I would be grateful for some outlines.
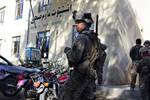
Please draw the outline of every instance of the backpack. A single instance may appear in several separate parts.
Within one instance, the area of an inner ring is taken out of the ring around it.
[[[99,46],[99,41],[97,37],[93,42],[93,44],[90,54],[88,55],[88,59],[90,63],[90,67],[94,67],[94,65],[97,58],[98,60],[98,58],[100,54],[100,49],[99,51],[100,46],[99,48],[100,44]]]
[[[88,38],[88,39],[92,41],[93,44],[91,48],[91,52],[87,54],[88,55],[84,58],[87,59],[88,59],[90,67],[93,68],[94,66],[94,62],[95,64],[96,59],[98,59],[100,50],[99,49],[99,41],[97,36],[96,35],[94,39],[90,37],[90,34],[94,34],[93,35],[96,33],[89,33],[92,31],[87,31],[84,33]]]
[[[140,45],[135,45],[135,46],[131,48],[130,52],[130,56],[132,60],[140,60],[141,59],[141,55],[139,51],[142,46]]]
[[[96,42],[92,48],[91,53],[90,59],[89,57],[90,66],[92,67],[94,64],[96,60],[97,58],[98,60],[99,54],[99,49],[97,45],[97,44]]]

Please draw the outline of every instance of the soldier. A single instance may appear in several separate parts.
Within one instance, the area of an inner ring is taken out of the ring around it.
[[[96,60],[95,67],[97,75],[98,80],[98,84],[101,85],[103,80],[103,68],[105,60],[107,55],[105,51],[107,48],[107,46],[106,45],[101,43],[99,38],[99,52],[100,50],[99,54],[100,52],[98,59]]]
[[[131,73],[131,77],[130,88],[132,90],[134,90],[136,81],[137,74],[136,69],[136,67],[141,59],[141,56],[139,52],[140,48],[142,48],[141,43],[141,39],[137,38],[139,39],[136,39],[136,45],[131,48],[130,53],[130,57],[132,60],[132,65],[130,69]]]
[[[140,50],[140,53],[142,57],[142,60],[140,61],[138,66],[137,67],[137,71],[139,74],[139,85],[140,91],[142,98],[142,100],[150,100],[150,85],[149,87],[150,83],[150,41],[148,40],[147,39],[144,43],[144,48],[143,46]]]
[[[92,33],[89,29],[91,25],[93,22],[93,20],[90,13],[86,13],[82,16],[80,17],[75,20],[76,24],[76,30],[77,30],[79,34],[74,42],[72,46],[72,48],[66,47],[64,51],[66,54],[68,59],[69,65],[74,67],[74,69],[71,74],[69,79],[66,83],[62,89],[59,99],[60,100],[95,100],[94,90],[92,86],[94,85],[93,81],[95,81],[95,72],[93,69],[93,65],[98,53],[98,49],[97,51],[98,45],[98,39],[96,35]]]

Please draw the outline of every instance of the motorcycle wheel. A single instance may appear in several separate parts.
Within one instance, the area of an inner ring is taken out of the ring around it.
[[[42,94],[40,94],[39,99],[40,100],[58,100],[55,96],[52,90],[51,92],[50,90],[46,88]]]
[[[7,78],[3,80],[4,84],[2,91],[1,89],[2,94],[8,97],[11,97],[17,95],[21,89],[22,88],[17,88],[17,82],[16,77],[9,76],[8,78],[7,76]]]

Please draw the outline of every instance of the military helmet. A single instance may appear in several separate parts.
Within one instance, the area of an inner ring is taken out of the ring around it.
[[[83,22],[87,24],[88,26],[92,26],[90,25],[94,22],[92,18],[91,13],[85,13],[82,15],[77,17],[75,21],[76,22]]]
[[[150,41],[148,40],[147,39],[144,43],[145,47],[146,45],[150,46]]]

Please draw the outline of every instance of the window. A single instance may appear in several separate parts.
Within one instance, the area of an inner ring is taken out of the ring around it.
[[[15,18],[18,19],[22,18],[23,8],[23,0],[16,0],[16,14]]]
[[[51,4],[51,1],[53,0],[41,0],[39,3],[38,12],[40,12],[48,10]]]
[[[40,32],[38,33],[37,44],[37,49],[38,47],[41,51],[41,57],[44,58],[48,58],[49,48],[50,34],[49,32]]]
[[[19,57],[19,54],[20,50],[19,52],[20,46],[20,36],[15,36],[17,37],[13,37],[12,40],[12,54],[16,56],[17,57]]]
[[[5,7],[5,6],[1,8],[0,9],[0,23],[3,23],[4,21],[5,9],[4,10]]]

